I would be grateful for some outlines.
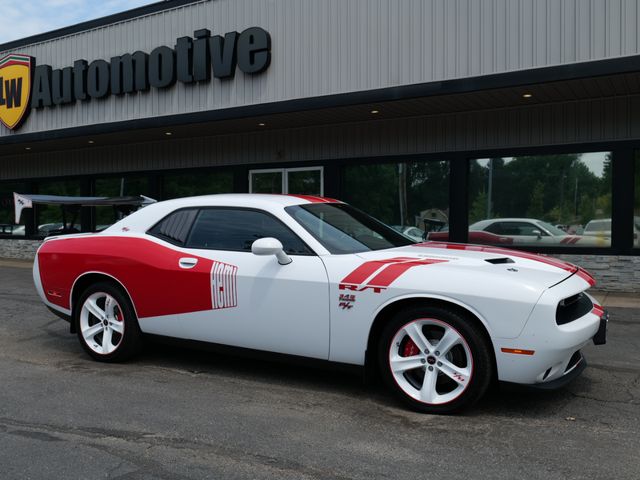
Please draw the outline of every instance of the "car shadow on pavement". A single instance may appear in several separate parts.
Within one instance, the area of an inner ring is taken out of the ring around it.
[[[388,391],[379,379],[365,380],[364,372],[335,369],[329,365],[312,366],[295,364],[290,361],[262,360],[169,344],[154,342],[147,342],[143,353],[136,359],[145,365],[187,372],[191,374],[219,376],[258,382],[265,384],[285,386],[317,392],[323,392],[367,399],[385,409],[407,410],[405,406]],[[570,385],[561,389],[552,391],[543,391],[496,384],[492,385],[485,396],[475,406],[461,413],[466,416],[516,417],[523,415],[530,417],[545,416],[556,413],[576,399],[572,389],[587,392],[590,388],[590,380],[584,376],[578,378]]]

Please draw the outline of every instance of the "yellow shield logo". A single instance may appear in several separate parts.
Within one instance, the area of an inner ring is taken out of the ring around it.
[[[19,127],[22,122],[26,119],[30,109],[30,100],[32,84],[32,79],[34,59],[30,56],[17,54],[9,54],[0,60],[0,121],[8,128],[13,130]]]

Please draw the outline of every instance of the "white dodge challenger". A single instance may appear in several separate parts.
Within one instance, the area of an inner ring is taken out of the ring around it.
[[[156,335],[229,346],[244,352],[264,351],[363,367],[379,372],[386,384],[411,408],[429,413],[450,413],[469,406],[483,395],[492,379],[547,388],[560,387],[583,371],[585,362],[580,349],[590,342],[605,343],[607,314],[586,291],[596,283],[588,273],[577,266],[543,256],[483,246],[435,242],[415,243],[400,233],[343,202],[314,196],[229,194],[186,198],[156,203],[138,211],[99,233],[61,236],[47,239],[38,251],[33,271],[36,288],[47,307],[70,323],[87,353],[98,361],[125,361],[138,351],[143,335]]]

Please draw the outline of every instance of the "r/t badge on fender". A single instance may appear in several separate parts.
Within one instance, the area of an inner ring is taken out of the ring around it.
[[[348,310],[352,308],[356,300],[355,295],[351,294],[340,294],[339,297],[339,308],[343,309],[344,310]]]

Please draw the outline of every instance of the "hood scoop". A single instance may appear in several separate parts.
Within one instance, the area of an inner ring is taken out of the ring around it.
[[[486,262],[493,264],[508,264],[515,263],[513,259],[506,257],[499,257],[501,258],[497,258],[485,259]]]

